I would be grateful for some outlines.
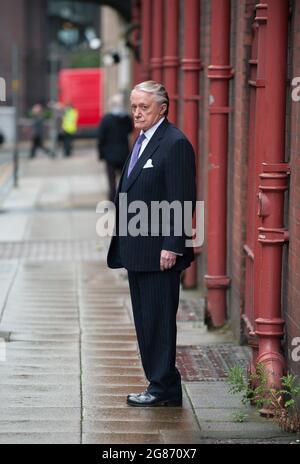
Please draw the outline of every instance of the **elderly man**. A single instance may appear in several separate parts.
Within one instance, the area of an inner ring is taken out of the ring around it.
[[[153,81],[147,81],[136,85],[131,94],[131,107],[135,127],[140,131],[131,154],[124,166],[115,200],[116,204],[116,228],[108,253],[108,266],[112,268],[127,268],[136,331],[142,363],[149,384],[145,392],[127,395],[127,404],[131,406],[182,406],[181,376],[176,366],[176,314],[178,309],[181,271],[188,267],[194,259],[193,247],[187,246],[186,228],[182,223],[182,232],[178,235],[178,214],[163,214],[157,219],[149,218],[152,205],[163,202],[171,205],[174,201],[183,209],[187,201],[194,208],[196,199],[195,188],[195,156],[192,146],[183,133],[167,120],[169,101],[168,95],[163,85]],[[121,231],[121,225],[118,218],[124,217],[124,208],[128,208],[126,214],[128,226],[132,217],[130,206],[137,200],[144,202],[149,212],[142,225],[142,234]],[[167,216],[168,227],[164,228],[163,223]]]

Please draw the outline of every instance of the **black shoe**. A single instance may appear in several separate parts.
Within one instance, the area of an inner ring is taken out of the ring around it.
[[[150,394],[147,390],[140,394],[131,394],[127,396],[127,404],[131,406],[143,407],[162,406],[171,406],[176,407],[182,406],[182,398],[176,399],[163,399],[157,396]]]

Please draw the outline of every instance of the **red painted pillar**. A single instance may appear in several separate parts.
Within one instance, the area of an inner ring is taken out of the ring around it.
[[[152,4],[153,12],[153,18],[155,18],[152,24],[152,56],[150,62],[151,71],[151,75],[152,79],[158,82],[162,82],[163,68],[162,70],[163,60],[163,47],[164,19],[163,15],[164,11],[164,4],[163,0],[153,0]]]
[[[177,124],[178,89],[178,71],[179,63],[178,48],[179,32],[178,28],[179,16],[179,9],[178,0],[165,0],[165,7],[164,14],[166,19],[164,29],[165,33],[164,38],[164,43],[165,49],[163,59],[163,81],[169,95],[170,105],[168,119],[175,124]]]
[[[226,245],[227,211],[227,166],[228,134],[228,114],[230,110],[228,106],[229,98],[229,80],[232,76],[232,70],[230,64],[230,21],[231,5],[230,0],[212,0],[211,25],[211,64],[208,68],[208,77],[210,81],[209,133],[209,160],[208,183],[208,204],[207,209],[208,213],[207,238],[207,254],[208,258],[207,273],[204,280],[208,290],[207,295],[207,307],[213,325],[217,327],[224,325],[226,314],[226,293],[230,280],[226,274],[226,259],[227,249]]]
[[[196,164],[198,169],[198,160],[199,146],[198,141],[199,135],[199,76],[201,68],[200,53],[200,4],[199,0],[190,0],[184,2],[184,49],[182,62],[183,78],[183,130],[186,135],[192,144],[197,157]],[[185,271],[183,283],[185,288],[194,288],[197,284],[197,261],[195,260],[189,268]]]
[[[260,274],[258,304],[258,317],[256,321],[256,335],[258,336],[259,352],[257,363],[263,363],[267,369],[269,382],[279,389],[281,385],[281,378],[284,373],[284,360],[281,350],[280,341],[283,335],[283,329],[284,323],[281,312],[282,247],[288,238],[288,234],[284,227],[284,194],[287,188],[288,166],[285,162],[285,127],[286,105],[286,83],[288,23],[288,0],[267,0],[264,5],[257,5],[263,12],[265,20],[265,103],[261,117],[263,121],[264,141],[259,177],[260,181],[258,197],[258,213],[260,220],[260,226],[258,230],[258,241],[260,249]],[[272,52],[276,46],[276,53]]]
[[[253,83],[255,87],[255,102],[254,104],[255,110],[253,136],[252,148],[255,161],[255,208],[256,214],[255,218],[254,231],[253,270],[253,278],[252,287],[250,290],[253,296],[253,320],[254,330],[250,332],[250,337],[249,344],[252,348],[252,361],[250,364],[250,370],[253,374],[255,372],[258,354],[258,338],[255,331],[258,314],[260,287],[261,251],[258,240],[259,217],[257,214],[257,195],[259,187],[259,177],[264,156],[265,144],[265,111],[266,103],[265,96],[266,71],[265,67],[266,61],[266,29],[267,25],[266,20],[266,3],[256,4],[256,9],[255,24],[257,24],[257,41],[256,45],[257,51],[257,61],[256,72]],[[253,155],[252,154],[249,145],[249,156]],[[251,123],[249,129],[251,130],[252,126]]]
[[[142,62],[141,71],[141,77],[142,81],[150,80],[151,76],[150,68],[151,50],[151,25],[153,20],[152,15],[152,0],[143,0],[141,3],[142,8],[141,11],[141,35],[142,39],[141,50],[141,64]]]
[[[132,24],[137,26],[133,33],[133,44],[138,50],[139,46],[141,30],[141,10],[140,1],[138,0],[133,0],[132,5]],[[140,82],[141,82],[141,63],[136,57],[133,61],[133,84],[135,85]],[[140,53],[140,49],[139,52],[137,53]]]
[[[257,188],[256,181],[255,138],[256,132],[255,123],[256,119],[255,116],[257,84],[258,44],[258,37],[259,25],[255,20],[252,26],[252,38],[251,57],[249,61],[250,69],[250,78],[248,82],[250,87],[249,110],[248,152],[247,193],[247,205],[246,220],[247,224],[246,243],[244,246],[245,255],[245,286],[244,313],[242,317],[245,324],[245,334],[248,340],[248,345],[252,350],[252,359],[249,366],[249,372],[254,373],[256,369],[256,359],[258,355],[258,341],[254,331],[257,306],[255,303],[257,288],[254,283],[256,276],[255,268],[256,263],[254,251],[257,243],[258,218],[257,211],[257,200],[256,196]]]

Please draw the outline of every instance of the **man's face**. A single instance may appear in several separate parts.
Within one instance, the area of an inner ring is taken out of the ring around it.
[[[156,124],[163,116],[166,110],[166,104],[157,101],[155,95],[151,93],[138,90],[133,90],[131,96],[131,107],[135,128],[141,130],[146,131]]]

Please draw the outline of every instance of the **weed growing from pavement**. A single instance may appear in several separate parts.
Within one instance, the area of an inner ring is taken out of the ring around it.
[[[268,383],[268,373],[265,366],[259,362],[256,367],[256,372],[249,374],[248,379],[243,368],[237,365],[231,368],[228,372],[227,381],[230,385],[230,393],[235,394],[242,394],[241,400],[244,405],[251,404],[258,408],[264,408],[270,412],[269,416],[285,431],[293,433],[300,431],[300,417],[298,412],[296,403],[297,399],[300,395],[300,385],[297,381],[296,377],[291,374],[281,377],[282,388],[278,389]],[[244,413],[241,412],[239,422],[245,421]],[[237,413],[235,416],[236,422],[238,418]]]

